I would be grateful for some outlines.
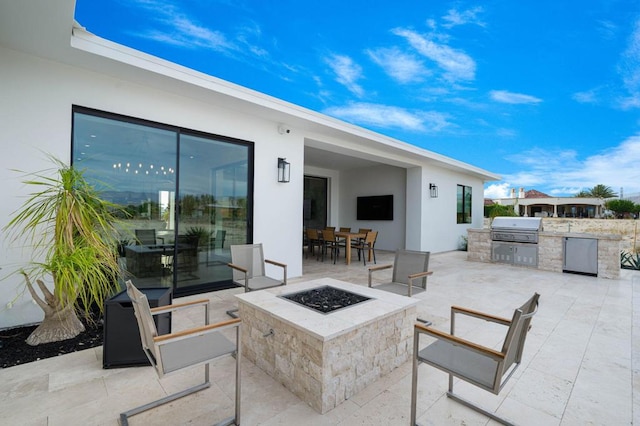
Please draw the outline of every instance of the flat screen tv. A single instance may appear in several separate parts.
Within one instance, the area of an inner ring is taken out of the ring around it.
[[[357,220],[393,220],[393,195],[384,195],[380,196],[365,196],[357,197]]]

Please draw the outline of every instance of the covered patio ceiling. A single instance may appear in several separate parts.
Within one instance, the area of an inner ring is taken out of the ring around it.
[[[344,170],[354,169],[374,166],[382,163],[369,160],[348,155],[336,153],[331,151],[305,146],[304,157],[304,165],[307,166],[339,171]]]

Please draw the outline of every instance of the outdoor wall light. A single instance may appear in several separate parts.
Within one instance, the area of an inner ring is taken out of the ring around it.
[[[433,198],[437,198],[438,196],[438,188],[436,184],[430,183],[429,185],[430,193],[430,197]]]
[[[286,183],[290,182],[290,163],[286,161],[286,158],[278,158],[278,182],[282,183]]]

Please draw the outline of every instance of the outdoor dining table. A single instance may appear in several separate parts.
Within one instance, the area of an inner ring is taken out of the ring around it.
[[[351,262],[351,239],[361,239],[366,237],[366,233],[350,232],[335,232],[335,236],[339,238],[344,238],[346,241],[346,263],[348,266]],[[369,252],[369,260],[371,260],[371,252]]]

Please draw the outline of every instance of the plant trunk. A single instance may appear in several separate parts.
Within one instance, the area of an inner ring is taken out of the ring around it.
[[[26,343],[33,346],[46,343],[51,343],[73,338],[85,330],[83,323],[77,318],[75,307],[73,303],[68,303],[66,306],[57,299],[47,288],[42,280],[35,280],[43,295],[44,299],[38,295],[28,275],[24,272],[21,272],[25,278],[27,288],[36,303],[44,312],[44,318],[40,325],[36,328],[26,340]]]
[[[42,322],[31,334],[26,340],[28,344],[33,346],[48,343],[70,339],[75,337],[85,330],[83,323],[77,317],[75,309],[63,309],[59,310],[52,310],[45,312],[45,316]]]

